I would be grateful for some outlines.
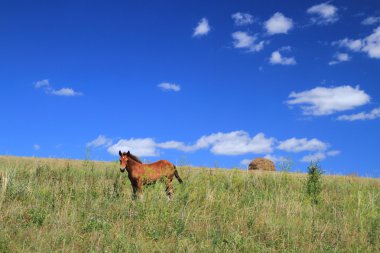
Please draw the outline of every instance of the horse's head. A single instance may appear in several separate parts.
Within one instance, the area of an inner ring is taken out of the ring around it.
[[[127,168],[127,162],[129,158],[128,155],[130,153],[129,150],[126,154],[126,152],[121,152],[119,149],[120,163],[120,171],[124,173]]]

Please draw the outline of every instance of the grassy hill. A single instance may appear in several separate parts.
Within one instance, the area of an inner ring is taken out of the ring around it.
[[[305,192],[306,175],[281,172],[263,173],[249,173],[245,171],[180,167],[179,172],[185,184],[174,182],[175,196],[173,201],[168,202],[162,182],[145,188],[143,201],[135,202],[131,201],[131,186],[126,174],[120,174],[118,163],[70,160],[0,157],[0,252],[177,252],[371,252],[380,252],[380,180],[355,177],[323,176],[321,198],[313,215],[311,202]]]

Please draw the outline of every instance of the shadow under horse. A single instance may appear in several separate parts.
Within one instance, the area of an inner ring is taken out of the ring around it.
[[[175,176],[180,183],[183,182],[179,175],[175,165],[170,162],[166,160],[160,160],[156,162],[148,164],[144,164],[135,156],[129,152],[123,152],[119,151],[120,161],[120,171],[123,172],[127,171],[133,190],[133,197],[136,198],[137,194],[140,199],[142,198],[142,193],[143,185],[148,184],[154,183],[159,180],[163,179],[167,185],[166,192],[170,200],[173,197],[174,191],[172,184],[172,181]]]

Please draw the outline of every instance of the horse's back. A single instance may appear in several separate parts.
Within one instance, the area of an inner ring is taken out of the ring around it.
[[[154,162],[155,163],[146,164],[146,166],[150,166],[154,167],[158,166],[159,167],[173,167],[174,169],[174,164],[173,164],[170,162],[166,160],[161,160]]]

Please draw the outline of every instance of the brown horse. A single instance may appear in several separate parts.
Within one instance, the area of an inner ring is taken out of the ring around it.
[[[127,169],[129,179],[130,179],[132,185],[134,198],[136,198],[137,192],[139,198],[142,199],[142,193],[143,185],[153,183],[161,179],[163,179],[167,185],[166,192],[170,199],[173,197],[174,191],[172,184],[172,182],[174,175],[181,184],[182,180],[178,174],[177,170],[175,165],[166,160],[160,160],[156,162],[149,164],[143,164],[137,157],[133,155],[129,152],[123,152],[119,151],[120,161],[120,171],[124,173]]]

